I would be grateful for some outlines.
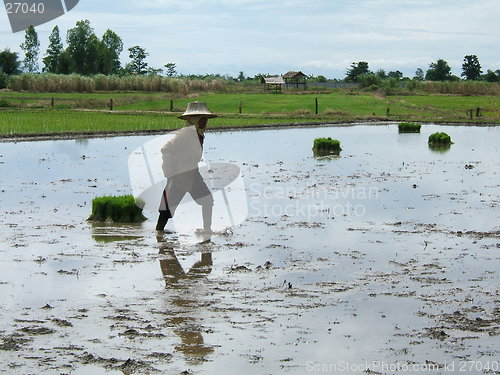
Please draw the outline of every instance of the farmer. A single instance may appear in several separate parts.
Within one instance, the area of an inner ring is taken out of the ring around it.
[[[187,192],[189,193],[196,203],[202,207],[203,233],[211,233],[212,215],[214,200],[198,169],[198,164],[202,157],[202,151],[205,131],[207,126],[208,119],[218,117],[208,110],[206,103],[202,102],[191,102],[186,110],[179,118],[185,120],[185,127],[176,132],[178,133],[161,148],[163,162],[162,166],[164,175],[167,179],[167,184],[163,192],[159,210],[159,215],[156,230],[163,231],[169,219],[173,217],[176,209]]]

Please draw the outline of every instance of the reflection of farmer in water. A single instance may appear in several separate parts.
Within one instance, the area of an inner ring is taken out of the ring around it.
[[[158,237],[160,248],[159,253],[164,256],[160,261],[161,270],[163,274],[167,289],[177,290],[185,293],[180,293],[172,300],[172,304],[180,308],[181,314],[174,314],[166,321],[174,327],[174,332],[181,338],[181,343],[175,347],[176,350],[183,353],[191,363],[196,364],[205,360],[215,350],[211,346],[206,344],[203,335],[204,327],[197,323],[194,317],[198,303],[197,296],[200,290],[197,280],[202,282],[212,270],[212,258],[211,249],[206,249],[201,254],[201,260],[197,262],[186,273],[175,254],[174,246],[165,242],[162,237]],[[189,312],[192,316],[186,316],[185,312]],[[190,297],[182,297],[183,294]]]
[[[189,193],[196,203],[202,206],[203,226],[203,232],[211,233],[212,213],[214,201],[211,193],[199,172],[198,165],[202,157],[202,150],[205,130],[209,118],[218,117],[210,112],[204,102],[193,102],[188,104],[186,112],[178,118],[186,120],[184,128],[178,131],[176,135],[162,147],[163,169],[164,174],[167,179],[167,185],[164,190],[159,210],[159,216],[156,229],[163,231],[169,219],[173,217],[176,209],[187,192]]]

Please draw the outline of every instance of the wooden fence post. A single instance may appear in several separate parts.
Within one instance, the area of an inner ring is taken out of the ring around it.
[[[170,112],[173,112],[174,108],[174,103],[173,99],[170,99]]]
[[[51,107],[54,108],[55,104],[55,99],[53,96],[51,99]]]
[[[111,98],[109,102],[109,105],[110,111],[113,111],[113,99]]]
[[[319,106],[318,99],[316,96],[315,101],[315,114],[318,115],[319,110]]]
[[[479,107],[477,107],[476,110],[476,117],[480,117],[481,108]]]
[[[243,106],[243,101],[240,101],[239,110],[239,114],[242,114]]]

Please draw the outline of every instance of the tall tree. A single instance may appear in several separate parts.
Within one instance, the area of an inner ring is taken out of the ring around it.
[[[60,35],[58,26],[55,26],[52,31],[49,37],[49,45],[47,50],[46,55],[43,59],[44,66],[43,71],[51,73],[60,73],[59,69],[61,58],[63,51],[63,44]]]
[[[29,26],[25,31],[25,40],[20,47],[24,51],[25,57],[23,61],[24,69],[26,71],[29,73],[34,73],[38,71],[38,59],[40,46],[40,42],[38,38],[37,32],[33,26]]]
[[[369,69],[368,64],[369,63],[361,61],[357,63],[353,62],[347,72],[346,75],[345,81],[350,82],[357,82],[359,76],[366,74],[371,73]]]
[[[423,81],[425,76],[422,68],[417,68],[415,72],[415,76],[413,78],[414,80]]]
[[[19,73],[19,68],[21,63],[18,59],[18,55],[16,52],[12,52],[8,49],[4,49],[4,50],[0,52],[0,69],[6,74],[10,75]]]
[[[104,34],[100,43],[99,50],[99,72],[107,75],[114,74],[118,73],[121,67],[120,62],[119,56],[123,50],[123,43],[121,38],[113,31],[108,29]]]
[[[148,69],[148,64],[144,61],[149,54],[144,49],[139,46],[134,46],[128,49],[129,53],[129,57],[133,60],[128,64],[128,68],[131,73],[139,74],[142,75],[147,73]]]
[[[70,74],[74,72],[75,71],[73,58],[72,57],[68,51],[69,50],[64,50],[61,54],[60,56],[57,73],[62,74]]]
[[[75,28],[68,30],[67,36],[67,41],[68,45],[67,50],[73,61],[75,73],[86,75],[97,72],[97,68],[98,46],[99,42],[88,20],[78,21]]]
[[[463,60],[462,69],[463,71],[461,75],[463,77],[467,80],[478,80],[480,77],[482,72],[480,63],[476,55],[466,55]]]
[[[176,66],[176,64],[174,63],[169,63],[165,64],[166,71],[166,75],[169,77],[173,77],[177,75]]]
[[[86,58],[84,66],[84,74],[87,75],[95,74],[100,72],[99,69],[100,52],[101,42],[98,37],[94,34],[92,34],[87,41],[86,52]]]
[[[451,69],[447,62],[442,59],[438,59],[436,63],[431,63],[425,77],[426,80],[435,81],[444,81],[451,80],[454,78],[451,74]]]

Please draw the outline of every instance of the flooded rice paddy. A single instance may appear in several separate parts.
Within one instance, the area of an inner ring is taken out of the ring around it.
[[[244,223],[207,239],[188,233],[155,233],[156,212],[145,212],[150,220],[140,225],[91,224],[87,222],[93,197],[131,193],[127,163],[130,152],[155,137],[144,136],[9,143],[0,143],[1,206],[0,229],[0,374],[183,374],[428,373],[499,373],[500,329],[499,289],[500,213],[500,128],[424,125],[421,134],[398,134],[395,124],[341,126],[212,132],[205,138],[205,160],[237,164],[244,179],[248,213]],[[315,137],[339,138],[343,149],[339,157],[314,159],[311,148]],[[435,131],[446,131],[455,143],[446,151],[429,150],[426,138]]]

